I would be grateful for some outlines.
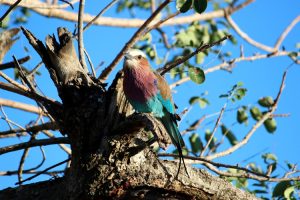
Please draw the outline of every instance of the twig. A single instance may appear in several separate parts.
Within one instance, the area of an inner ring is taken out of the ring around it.
[[[3,64],[0,64],[0,70],[8,69],[11,68],[15,68],[14,61],[6,63]],[[31,57],[29,56],[25,56],[27,57],[24,57],[20,59],[18,59],[18,61],[21,65],[22,64],[30,60]]]
[[[57,130],[59,128],[57,123],[53,122],[46,122],[46,123],[38,125],[31,126],[26,128],[27,129],[22,128],[18,129],[14,129],[6,131],[4,131],[0,132],[0,138],[2,138],[18,136],[19,133],[30,132],[37,132],[47,130]]]
[[[96,77],[96,74],[94,66],[89,55],[86,50],[85,48],[84,51],[85,55],[87,58],[92,71],[93,76]]]
[[[189,156],[183,156],[183,157],[186,161],[190,160],[197,161],[201,161],[202,164],[209,169],[219,175],[229,177],[234,177],[247,178],[262,181],[278,182],[285,181],[298,181],[300,180],[300,176],[296,177],[286,178],[287,177],[279,178],[273,178],[268,176],[264,174],[253,171],[246,168],[235,165],[230,165],[221,163],[217,163],[210,160],[206,158]],[[240,170],[244,172],[242,173],[235,173],[225,172],[217,169],[217,167],[230,168]],[[157,156],[164,157],[179,157],[179,155],[177,154],[171,154],[161,153]]]
[[[34,100],[40,101],[45,103],[48,104],[57,106],[61,107],[61,103],[58,102],[58,101],[51,99],[47,97],[42,96],[36,93],[31,93],[28,89],[24,90],[22,90],[19,88],[13,86],[13,85],[5,83],[0,81],[0,88],[6,90],[20,95],[25,96]]]
[[[18,180],[19,182],[22,181],[22,175],[24,163],[27,156],[29,152],[29,149],[31,148],[25,148],[21,157],[18,169]],[[38,132],[36,132],[32,134],[29,141],[30,142],[34,141]],[[43,154],[44,156],[44,151]]]
[[[16,2],[12,4],[0,19],[0,23],[4,20],[7,15],[19,4],[22,0],[17,0]]]
[[[258,121],[256,123],[241,141],[226,150],[223,151],[206,157],[207,159],[212,160],[216,158],[222,157],[228,155],[232,153],[243,146],[247,143],[254,133],[264,122],[266,120],[272,115],[277,108],[278,103],[281,95],[284,88],[287,71],[285,71],[283,75],[279,91],[273,105],[267,113],[263,115],[261,119]]]
[[[187,133],[188,132],[196,130],[201,123],[206,119],[206,115],[204,115],[199,119],[197,120],[186,129],[180,133],[182,134],[180,135],[183,135]]]
[[[64,173],[65,171],[66,170],[62,170],[47,172],[40,171],[30,170],[25,170],[24,169],[23,174],[35,174],[39,173],[51,176],[53,176],[60,173]],[[13,170],[15,171],[0,171],[0,176],[9,176],[16,175],[18,173],[17,170]]]
[[[162,38],[162,40],[166,48],[169,49],[171,48],[171,46],[168,42],[168,39],[166,33],[161,30],[160,28],[156,28],[156,29],[160,34]]]
[[[286,28],[279,37],[276,42],[274,46],[274,49],[278,50],[280,45],[281,45],[283,41],[286,37],[288,34],[293,28],[300,20],[300,15],[296,17]]]
[[[169,20],[175,17],[181,13],[178,11],[177,12],[172,14],[161,20],[157,22],[148,28],[146,29],[144,34],[146,34],[152,30],[155,29],[159,28],[161,25],[165,23]]]
[[[215,124],[212,134],[210,136],[209,141],[208,139],[207,143],[203,149],[203,150],[200,155],[201,158],[204,154],[206,150],[210,144],[212,140],[214,137],[214,135],[216,131],[219,126],[220,122],[224,112],[227,105],[227,103],[225,103],[225,104],[222,108],[220,112],[219,116]]]
[[[31,142],[26,142],[13,145],[9,146],[7,146],[0,148],[0,155],[11,152],[20,150],[26,148],[30,147],[43,146],[55,144],[69,144],[69,139],[65,137],[58,137],[60,138],[55,138],[45,139],[35,140]]]
[[[97,19],[101,16],[111,7],[119,0],[114,0],[112,1],[101,10],[91,21],[87,23],[83,29],[83,31],[84,31],[90,27]]]
[[[226,13],[225,16],[226,19],[229,24],[237,33],[238,34],[245,40],[250,44],[265,51],[270,52],[274,52],[275,50],[274,48],[270,47],[256,41],[251,38],[244,32],[243,32],[233,20],[230,16],[230,15]]]
[[[49,167],[42,171],[24,180],[16,183],[16,185],[19,184],[21,184],[34,178],[48,171],[49,170],[54,168],[67,162],[71,159],[69,158],[65,160],[54,165]]]
[[[16,87],[24,91],[28,90],[29,89],[25,86],[12,79],[4,73],[0,71],[0,76],[10,83],[11,84]]]
[[[211,73],[218,70],[226,69],[230,67],[235,63],[241,62],[244,61],[251,61],[268,58],[273,57],[282,56],[286,56],[291,52],[281,51],[271,55],[267,54],[258,54],[253,56],[245,57],[241,57],[235,58],[231,60],[217,65],[212,67],[205,70],[204,71],[205,74]],[[169,85],[171,89],[184,83],[190,80],[190,78],[189,77],[185,77],[181,79]]]
[[[82,66],[84,70],[88,71],[86,64],[84,52],[83,34],[83,17],[85,2],[85,0],[80,0],[78,16],[78,43],[79,59]]]
[[[24,72],[18,61],[14,55],[13,54],[13,58],[15,65],[19,72],[20,76],[24,81],[30,89],[32,93],[37,93],[36,89],[34,87],[30,81],[29,81]]]
[[[69,155],[71,155],[72,152],[70,148],[69,148],[64,144],[58,144],[60,148],[64,151]],[[50,138],[55,138],[54,134],[53,134],[49,131],[45,130],[41,131]]]
[[[98,79],[102,80],[100,81],[105,81],[108,77],[108,76],[115,67],[120,61],[122,58],[124,53],[132,47],[140,38],[143,34],[144,29],[149,25],[160,12],[163,8],[169,4],[171,0],[165,0],[156,10],[156,11],[151,14],[151,15],[143,24],[135,33],[131,38],[121,50],[109,66],[104,69]]]
[[[204,163],[205,166],[212,171],[219,175],[229,177],[233,177],[244,178],[256,180],[261,181],[277,182],[288,181],[298,181],[300,180],[300,176],[296,177],[286,178],[285,177],[281,178],[263,177],[258,175],[254,175],[245,173],[239,173],[235,174],[228,172],[226,172],[219,170],[215,167],[207,163]]]
[[[200,52],[202,52],[214,46],[219,44],[225,40],[231,38],[229,37],[233,37],[231,35],[227,35],[225,36],[219,40],[215,42],[208,44],[201,45],[193,52],[188,55],[178,59],[171,63],[166,64],[163,68],[158,69],[157,71],[159,71],[161,75],[163,75],[170,70],[175,67],[185,62]]]
[[[246,172],[260,176],[267,178],[269,178],[269,177],[261,173],[256,172],[243,167],[238,166],[236,165],[232,165],[220,163],[215,162],[205,158],[201,157],[187,156],[183,156],[184,159],[189,160],[200,161],[206,163],[208,163],[219,168],[219,167],[230,168],[241,170]],[[179,157],[179,155],[177,154],[159,153],[158,156],[163,157]]]
[[[7,125],[8,125],[11,130],[12,128],[12,127],[9,121],[8,122],[8,117],[5,112],[1,104],[0,103],[0,108],[2,113],[4,117],[4,119],[7,123]]]

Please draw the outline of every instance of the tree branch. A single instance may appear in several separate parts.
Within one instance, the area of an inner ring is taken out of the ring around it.
[[[28,127],[25,129],[14,129],[0,132],[0,138],[12,137],[17,136],[18,133],[31,132],[37,132],[45,130],[57,130],[59,127],[57,123],[55,122],[45,122],[47,123],[32,126]]]
[[[140,38],[143,34],[144,29],[148,26],[161,11],[162,9],[170,3],[170,0],[165,0],[156,10],[156,11],[151,14],[151,15],[141,26],[135,33],[131,38],[121,50],[109,66],[104,69],[98,79],[102,80],[100,81],[105,81],[108,77],[108,76],[115,67],[120,61],[122,58],[124,53],[132,47]]]
[[[242,140],[235,145],[223,151],[206,157],[207,159],[212,160],[221,157],[223,157],[232,153],[243,146],[247,143],[254,133],[264,122],[266,120],[272,115],[277,108],[278,103],[281,95],[284,88],[287,71],[285,71],[283,75],[279,91],[273,105],[267,113],[263,115],[261,119],[258,121],[256,123],[246,135]]]
[[[250,44],[265,51],[269,52],[273,52],[276,50],[272,47],[270,47],[258,42],[254,40],[250,37],[238,27],[238,26],[228,14],[225,14],[225,17],[230,26],[236,31],[238,35],[239,35]]]
[[[9,8],[0,19],[0,24],[3,24],[1,23],[10,12],[16,7],[17,7],[17,5],[23,0],[17,0],[16,2],[12,4]]]
[[[279,37],[274,46],[274,49],[278,50],[280,45],[281,45],[283,41],[286,37],[288,34],[293,28],[300,20],[300,15],[296,17],[286,28]]]
[[[80,0],[78,16],[78,44],[79,60],[81,64],[83,69],[87,72],[88,72],[88,70],[86,64],[84,51],[83,34],[83,17],[85,2],[85,0]]]
[[[0,64],[0,70],[8,69],[11,68],[15,68],[14,61],[6,63],[3,64]],[[20,59],[18,59],[19,64],[22,64],[30,60],[31,57],[29,56],[25,56],[27,57],[24,57]]]
[[[0,155],[11,152],[16,151],[30,147],[43,146],[55,144],[67,144],[69,143],[69,139],[65,137],[58,137],[60,138],[55,138],[45,139],[35,140],[31,142],[26,142],[13,145],[0,148]]]
[[[235,58],[231,60],[212,67],[205,70],[204,71],[205,74],[211,73],[215,71],[225,69],[225,70],[230,69],[231,69],[236,66],[234,64],[239,62],[246,61],[251,61],[268,58],[273,57],[281,56],[285,56],[289,55],[290,52],[285,51],[281,51],[274,54],[260,54],[254,55],[252,56]],[[185,77],[181,79],[169,85],[171,89],[184,83],[190,80],[190,77]]]
[[[67,159],[54,165],[49,167],[42,171],[38,173],[37,173],[34,175],[26,179],[25,179],[22,181],[17,182],[16,184],[21,184],[34,178],[50,170],[51,169],[52,169],[58,166],[68,162],[70,159],[70,158]]]
[[[42,114],[46,116],[39,107],[38,107],[28,104],[23,103],[10,100],[6,99],[0,98],[0,105],[13,108],[26,111],[29,112],[30,112],[38,114]]]
[[[178,59],[171,63],[166,64],[163,68],[161,68],[157,69],[158,73],[159,71],[161,75],[163,75],[167,72],[171,70],[173,68],[185,62],[200,52],[202,52],[214,46],[219,44],[225,40],[230,38],[231,36],[232,35],[229,35],[225,36],[219,40],[215,42],[208,44],[201,45],[200,47],[199,47],[193,52],[188,55]]]
[[[5,83],[0,81],[0,88],[17,94],[27,97],[31,99],[46,103],[52,105],[58,106],[61,107],[61,103],[58,102],[58,101],[51,99],[47,97],[45,97],[35,93],[31,93],[30,90],[22,90],[19,88],[13,86],[13,85]]]
[[[255,0],[246,0],[246,1],[234,7],[228,7],[214,11],[203,13],[201,15],[197,14],[190,15],[188,16],[184,16],[172,19],[163,24],[165,26],[171,26],[192,23],[190,22],[197,21],[203,21],[218,18],[224,17],[224,9],[232,13],[237,11],[243,8],[253,2]],[[32,10],[41,15],[50,17],[57,18],[69,21],[77,22],[77,17],[78,19],[77,13],[59,9],[52,8],[52,7],[45,3],[40,2],[35,4],[30,0],[23,0],[19,5],[19,6],[28,8]],[[120,18],[104,17],[100,17],[92,23],[95,25],[108,26],[119,27],[132,28],[136,28],[141,27],[145,20],[141,19]],[[88,23],[96,17],[89,14],[83,14],[83,22]],[[1,3],[8,5],[12,4],[11,0],[0,0],[0,4]],[[150,26],[158,22],[155,19],[150,25]]]

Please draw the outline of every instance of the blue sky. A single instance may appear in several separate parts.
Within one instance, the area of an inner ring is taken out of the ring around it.
[[[248,90],[246,97],[241,101],[233,104],[229,103],[228,108],[233,108],[243,105],[255,105],[258,99],[263,96],[276,96],[278,91],[283,72],[291,62],[290,58],[282,57],[238,63],[232,73],[218,71],[207,75],[205,83],[199,86],[189,82],[174,89],[174,100],[179,106],[179,111],[187,107],[190,96],[199,95],[208,90],[207,98],[212,104],[205,109],[201,109],[196,104],[180,124],[181,131],[191,122],[205,114],[210,114],[220,111],[226,100],[218,98],[219,95],[226,92],[237,82],[242,81]],[[231,164],[242,163],[241,161],[261,151],[273,153],[277,155],[280,164],[284,165],[284,161],[288,160],[293,163],[300,163],[298,144],[300,140],[299,130],[300,108],[298,101],[300,97],[300,92],[298,84],[300,72],[299,66],[295,65],[288,72],[286,86],[279,103],[277,113],[290,113],[289,118],[277,118],[278,130],[272,135],[267,133],[263,127],[259,128],[246,146],[228,157],[216,160]],[[242,30],[257,41],[272,46],[285,28],[299,13],[300,1],[296,0],[280,1],[258,0],[239,12],[234,13],[232,17]],[[84,37],[85,46],[95,66],[103,60],[104,64],[97,73],[102,70],[103,66],[107,66],[136,30],[134,27],[130,29],[94,26],[85,32]],[[32,13],[28,23],[23,25],[42,40],[49,34],[56,33],[57,26],[64,26],[73,31],[75,26],[75,22],[68,22],[57,19],[51,19]],[[23,35],[20,34],[21,38],[6,56],[4,62],[11,61],[11,56],[15,55],[19,58],[29,54],[34,57],[25,66],[32,69],[40,60]],[[59,100],[56,90],[47,72],[43,66],[40,70],[42,76],[37,78],[38,85],[46,95]],[[20,159],[21,151],[0,156],[0,171],[16,170]],[[43,168],[64,160],[67,156],[56,146],[44,147],[47,158]],[[300,25],[298,24],[282,43],[289,50],[296,50],[295,44],[299,43]],[[16,114],[16,110],[5,108],[6,114],[13,120],[23,125],[29,122],[33,115],[23,112]],[[33,148],[26,160],[25,169],[34,166],[40,162],[41,154],[39,148]],[[17,180],[17,176],[0,176],[0,188],[13,187]],[[32,104],[35,102],[2,90],[0,90],[0,97]],[[248,126],[236,125],[232,129],[238,138],[242,139],[253,124],[253,119]],[[245,56],[264,52],[249,45],[237,35],[239,45],[244,45]],[[102,1],[101,6],[88,2],[86,4],[88,12],[95,14],[110,1]],[[236,111],[224,113],[223,123],[230,125],[235,121]],[[239,46],[233,46],[226,41],[221,49],[231,51],[234,57],[239,55]],[[28,138],[0,140],[0,147],[20,142],[26,142]],[[201,67],[208,68],[218,64],[218,60],[211,56]],[[128,17],[128,14],[115,14],[115,7],[105,14],[107,16]],[[213,129],[214,121],[196,132],[203,136],[205,129]],[[9,129],[3,119],[0,123],[0,131]],[[256,156],[250,160],[262,164],[260,156]],[[31,181],[46,180],[50,176],[41,176]],[[7,8],[0,6],[0,16]],[[146,18],[145,13],[141,12],[138,18]],[[13,72],[9,69],[4,72],[12,76]],[[24,49],[24,45],[30,50],[28,54]],[[166,76],[169,82],[175,81]],[[204,122],[206,123],[217,118],[213,118]],[[114,72],[110,77],[109,82],[114,76]],[[121,69],[121,62],[117,69]],[[224,145],[221,150],[229,146]],[[236,35],[232,29],[231,34]],[[151,64],[155,68],[155,63]]]

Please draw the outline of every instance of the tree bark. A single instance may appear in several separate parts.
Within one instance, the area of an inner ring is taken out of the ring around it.
[[[170,140],[159,122],[149,114],[136,114],[125,98],[122,86],[122,72],[118,73],[110,87],[106,90],[105,85],[87,74],[78,61],[73,44],[71,34],[64,28],[58,28],[58,42],[54,36],[47,36],[45,45],[26,29],[22,28],[24,34],[43,60],[56,87],[63,104],[59,106],[43,102],[45,107],[58,123],[61,133],[70,139],[72,152],[71,165],[62,178],[7,189],[0,191],[0,199],[72,199],[76,200],[83,199],[91,200],[98,199],[257,199],[252,195],[236,188],[223,179],[210,175],[204,170],[196,169],[188,166],[189,178],[182,169],[176,178],[178,165],[175,161],[160,160],[150,145],[149,135],[151,131],[161,147],[165,147],[169,144]]]

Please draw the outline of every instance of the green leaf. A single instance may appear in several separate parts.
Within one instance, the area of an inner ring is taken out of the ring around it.
[[[275,187],[273,191],[272,197],[283,197],[284,195],[284,191],[291,186],[291,185],[290,181],[282,181],[284,182],[279,182]]]
[[[205,108],[209,103],[209,101],[207,99],[195,96],[193,97],[191,97],[189,101],[190,105],[192,105],[196,103],[199,103],[200,108]]]
[[[224,125],[221,125],[221,129],[223,136],[224,134],[232,146],[238,143],[237,139],[231,130],[227,129],[228,128]]]
[[[207,6],[207,0],[194,0],[193,3],[193,7],[196,12],[200,14],[204,12],[206,10]]]
[[[187,0],[185,1],[181,0],[177,0],[176,2],[176,6],[177,10],[178,10],[182,13],[184,13],[188,11],[191,7],[193,1],[191,0]]]
[[[182,148],[182,155],[187,156],[188,154],[188,150],[186,148]],[[178,154],[178,150],[176,148],[173,152],[173,154]]]
[[[258,193],[262,194],[266,194],[269,193],[265,190],[254,190],[253,192],[257,194]]]
[[[276,155],[275,155],[271,153],[266,153],[262,155],[262,159],[263,158],[265,163],[268,164],[270,164],[269,160],[270,161],[277,162],[277,158]]]
[[[291,186],[287,188],[284,192],[284,197],[288,200],[290,200],[292,196],[292,194],[295,190],[295,187],[293,186]]]
[[[266,129],[269,133],[272,133],[276,131],[277,127],[277,126],[276,122],[274,118],[270,118],[272,119],[267,119],[264,123],[264,125]]]
[[[259,109],[260,108],[258,108],[255,106],[254,106],[250,109],[250,113],[253,119],[255,119],[257,121],[261,119],[263,115]]]
[[[202,52],[198,52],[200,53],[196,54],[196,63],[199,64],[203,63],[204,59],[206,56],[206,54]]]
[[[267,97],[264,97],[258,100],[259,105],[261,105],[263,107],[269,107],[273,106],[274,102],[273,98],[269,96],[265,96]]]
[[[237,100],[241,100],[246,94],[247,90],[246,88],[238,88],[235,92],[234,96]]]
[[[190,145],[191,143],[191,148],[193,153],[197,153],[203,150],[203,144],[198,134],[194,133],[189,137]]]
[[[200,84],[204,82],[205,80],[205,76],[204,72],[201,68],[197,67],[190,67],[188,71],[189,72],[189,76],[192,81],[198,84]]]
[[[248,116],[245,109],[241,108],[239,110],[238,108],[237,115],[237,120],[240,124],[246,122],[247,122],[248,118]]]

